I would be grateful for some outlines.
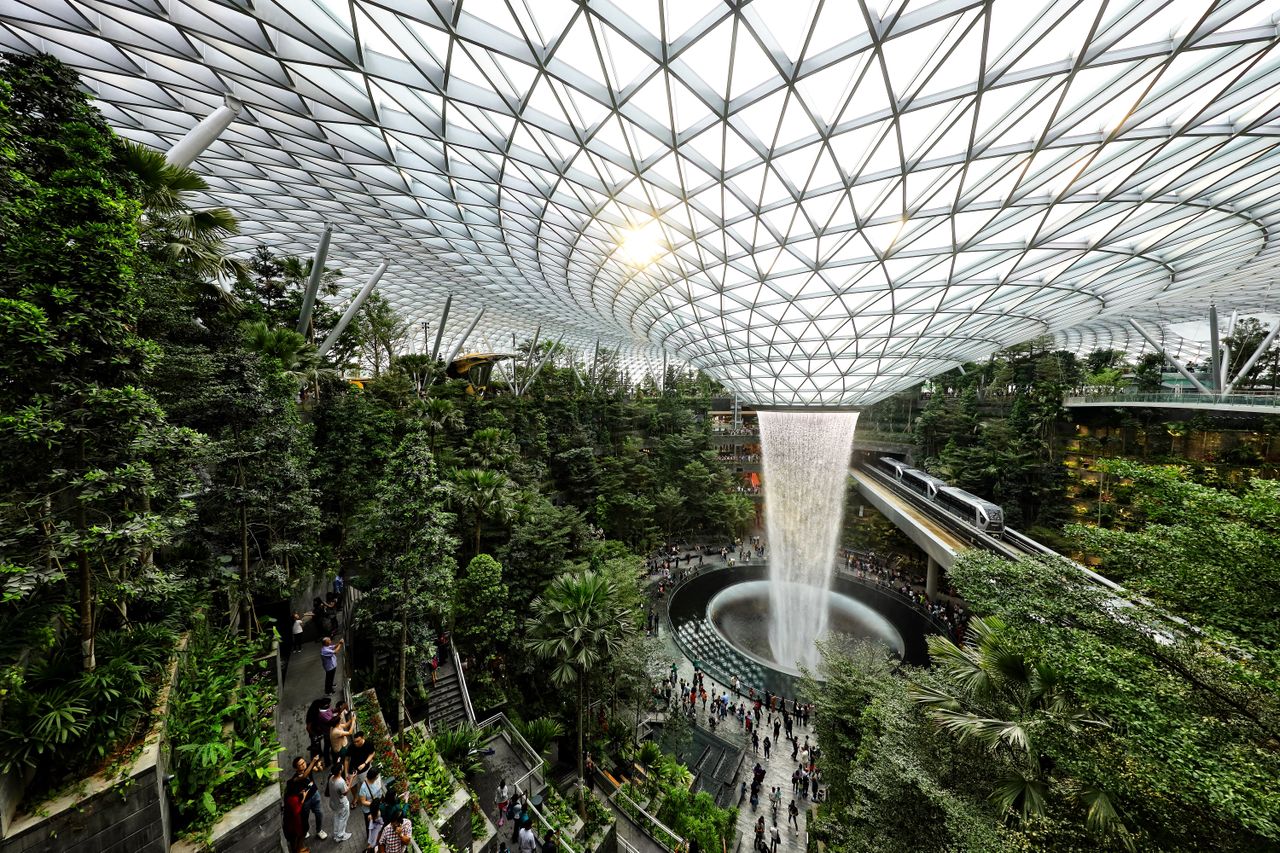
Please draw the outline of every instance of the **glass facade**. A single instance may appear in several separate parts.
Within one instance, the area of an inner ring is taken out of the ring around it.
[[[1141,345],[1125,321],[1137,317],[1153,331],[1202,314],[1211,298],[1222,312],[1267,310],[1280,230],[1280,58],[1276,2],[1186,0],[933,2],[816,0],[573,2],[569,0],[196,0],[9,0],[0,7],[0,48],[50,52],[79,70],[120,133],[166,150],[230,93],[245,110],[194,165],[211,184],[210,199],[240,216],[244,242],[309,255],[326,221],[336,229],[329,258],[353,291],[385,257],[392,263],[380,289],[417,329],[438,321],[447,294],[453,295],[449,340],[486,308],[469,348],[505,348],[512,335],[562,339],[590,357],[598,345],[642,371],[669,358],[699,366],[757,405],[863,405],[1004,346],[1050,334],[1067,347]]]

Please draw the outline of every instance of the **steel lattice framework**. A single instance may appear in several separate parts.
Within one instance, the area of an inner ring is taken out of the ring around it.
[[[247,241],[308,254],[324,221],[336,226],[330,263],[359,279],[386,257],[393,263],[380,289],[413,321],[436,318],[447,293],[463,319],[487,306],[477,339],[543,330],[587,351],[598,342],[642,361],[669,355],[707,370],[752,402],[769,405],[862,405],[1000,347],[1053,333],[1066,345],[1131,345],[1125,319],[1184,320],[1215,299],[1221,309],[1266,310],[1280,231],[1280,59],[1276,0],[1194,0],[931,2],[824,0],[460,0],[2,0],[0,42],[8,50],[51,52],[81,71],[111,123],[127,136],[167,149],[229,93],[246,105],[238,119],[197,162],[215,200],[239,214]]]

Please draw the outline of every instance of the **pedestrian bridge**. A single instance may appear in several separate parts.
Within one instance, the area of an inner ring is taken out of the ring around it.
[[[1063,404],[1066,408],[1098,407],[1103,408],[1126,407],[1156,408],[1266,414],[1280,415],[1280,394],[1254,394],[1208,395],[1196,393],[1136,393],[1122,394],[1076,396],[1065,396]]]

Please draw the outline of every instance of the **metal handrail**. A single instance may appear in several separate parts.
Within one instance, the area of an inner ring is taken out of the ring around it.
[[[523,807],[537,817],[538,821],[548,830],[561,828],[553,826],[540,809],[539,809],[531,803],[525,803]],[[568,833],[562,833],[559,843],[562,848],[569,853],[577,853],[569,843],[566,837]],[[521,789],[517,786],[515,789],[517,797],[521,795]]]
[[[1263,406],[1280,408],[1280,394],[1264,392],[1248,393],[1234,392],[1228,395],[1214,394],[1206,395],[1195,392],[1185,393],[1119,393],[1067,395],[1064,399],[1064,405],[1069,405],[1092,402],[1097,403],[1167,403],[1213,405],[1240,405]]]
[[[675,846],[666,844],[652,832],[646,832],[656,843],[671,851],[686,846],[684,838],[661,822],[658,818],[642,807],[623,791],[621,786],[618,786],[611,795],[614,799],[621,798],[626,799],[646,820],[649,824],[665,833],[676,842]],[[622,809],[623,813],[630,815],[626,810]]]
[[[520,777],[513,781],[513,786],[520,791],[529,779],[535,778],[538,786],[545,787],[545,781],[541,775],[543,759],[531,746],[505,714],[501,711],[476,724],[476,728],[481,731],[496,726],[500,735],[515,749],[523,751],[530,765],[530,769]]]
[[[477,721],[470,697],[460,657],[452,637],[449,637],[449,643],[450,649],[456,672],[460,691],[462,696],[468,721],[473,724]]]

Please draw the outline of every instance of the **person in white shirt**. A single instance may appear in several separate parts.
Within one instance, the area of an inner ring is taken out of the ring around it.
[[[537,841],[532,829],[529,825],[521,828],[518,834],[518,847],[519,853],[536,853],[537,849]]]
[[[504,826],[507,809],[510,799],[510,788],[505,779],[501,779],[495,795],[498,822],[498,827]]]

